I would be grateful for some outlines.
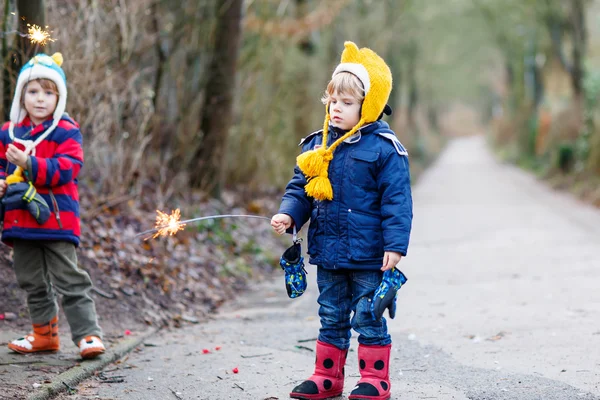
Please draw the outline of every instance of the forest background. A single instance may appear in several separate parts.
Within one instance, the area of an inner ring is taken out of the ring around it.
[[[600,91],[600,47],[598,42],[600,10],[599,0],[245,0],[84,0],[4,0],[0,6],[2,30],[2,113],[7,120],[18,70],[36,52],[63,52],[69,92],[67,111],[81,124],[87,161],[80,177],[83,221],[81,263],[93,276],[102,318],[119,324],[123,307],[140,311],[133,314],[136,321],[149,324],[198,320],[247,285],[271,275],[286,244],[272,235],[265,220],[207,220],[189,227],[174,237],[145,240],[134,235],[153,226],[155,210],[181,209],[184,218],[222,214],[272,215],[292,171],[300,138],[321,127],[325,110],[319,100],[347,39],[375,50],[387,60],[395,80],[389,102],[395,113],[387,119],[409,151],[415,181],[451,137],[484,133],[500,158],[530,169],[554,186],[566,188],[600,206],[600,115],[597,96]],[[2,247],[0,311],[14,311],[25,322],[28,313],[10,267],[10,248]],[[32,23],[47,28],[54,39],[41,48],[15,32],[26,33]]]

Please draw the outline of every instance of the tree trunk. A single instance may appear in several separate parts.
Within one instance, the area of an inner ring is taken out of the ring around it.
[[[10,112],[12,96],[11,66],[14,55],[13,54],[13,49],[8,47],[7,35],[2,35],[2,62],[4,67],[2,72],[3,88],[3,100],[2,104],[4,117],[3,120],[8,120]],[[2,26],[2,32],[8,32],[8,23],[10,11],[10,0],[5,0],[4,5],[4,12]]]
[[[388,47],[386,59],[392,73],[393,78],[392,85],[392,92],[388,101],[388,105],[394,110],[401,101],[401,48],[401,46],[393,39]],[[396,24],[404,10],[405,1],[388,0],[386,4],[386,24],[389,30],[391,28],[395,35],[402,36],[401,24]]]
[[[231,125],[232,101],[235,86],[236,70],[241,34],[241,20],[242,0],[218,0],[216,21],[214,53],[207,74],[207,84],[205,90],[204,104],[200,121],[201,142],[192,159],[190,183],[192,187],[205,190],[215,197],[220,197],[224,181],[224,151],[226,146],[228,132]]]
[[[155,79],[154,84],[154,90],[153,105],[155,112],[158,112],[158,101],[160,97],[160,88],[161,90],[163,76],[167,61],[167,56],[163,48],[159,19],[159,6],[158,2],[154,2],[151,6],[152,18],[152,26],[155,36],[155,48],[157,56],[157,62]]]
[[[407,59],[408,57],[407,64],[408,96],[407,118],[410,129],[416,134],[418,135],[415,117],[415,112],[419,99],[419,95],[416,74],[416,66],[418,54],[418,44],[413,40],[410,45],[406,53]]]
[[[298,43],[298,48],[303,54],[302,60],[297,61],[302,64],[297,66],[298,70],[296,78],[297,82],[301,82],[296,89],[297,93],[294,97],[294,133],[296,138],[300,138],[310,133],[311,125],[310,127],[311,119],[307,117],[311,107],[307,106],[312,103],[310,89],[309,85],[304,82],[310,82],[311,76],[310,65],[313,61],[311,57],[315,50],[315,45],[312,40],[310,33]],[[306,0],[296,0],[297,19],[302,20],[308,13],[308,5]]]
[[[571,4],[572,44],[573,64],[571,74],[572,86],[576,97],[581,98],[583,91],[583,82],[584,74],[583,61],[585,54],[585,48],[587,40],[585,21],[585,12],[583,2],[583,0],[572,0]]]
[[[587,35],[585,20],[585,6],[583,0],[571,0],[569,17],[561,15],[560,12],[553,8],[553,3],[547,0],[548,8],[548,14],[546,18],[546,24],[549,31],[553,50],[564,69],[570,74],[572,87],[576,101],[580,101],[583,93],[583,82],[584,72],[583,61],[586,53]],[[563,35],[566,28],[571,35],[572,59],[570,64],[564,53],[563,46]]]
[[[423,139],[421,135],[417,121],[417,107],[420,101],[420,90],[417,79],[417,67],[419,52],[418,44],[415,39],[412,39],[407,48],[405,53],[407,60],[406,78],[408,94],[407,115],[407,124],[410,135],[414,138],[412,153],[415,159],[422,160],[426,160],[427,155]]]
[[[17,6],[19,18],[19,24],[18,31],[24,33],[28,32],[29,26],[27,25],[37,25],[43,28],[45,27],[45,9],[43,0],[17,0]],[[18,46],[17,46],[20,57],[20,62],[17,66],[18,71],[27,60],[36,54],[34,52],[40,52],[42,51],[37,44],[32,44],[28,37],[17,36]]]
[[[10,49],[6,49],[6,41],[3,40],[3,49],[4,65],[3,80],[4,84],[3,97],[3,107],[5,116],[8,120],[12,101],[12,95],[14,91],[14,84],[21,68],[28,59],[32,57],[39,46],[31,43],[30,38],[17,35],[15,41],[15,46]],[[43,28],[45,27],[45,9],[43,0],[17,0],[18,27],[18,31],[22,33],[27,33],[30,25],[37,25]],[[8,20],[6,14],[4,21]]]

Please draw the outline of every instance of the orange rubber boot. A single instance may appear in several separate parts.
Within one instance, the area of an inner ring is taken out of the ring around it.
[[[54,352],[59,350],[60,346],[60,342],[58,334],[58,316],[56,316],[47,323],[43,324],[33,324],[33,332],[21,338],[14,340],[8,344],[9,349],[22,354],[42,352]]]

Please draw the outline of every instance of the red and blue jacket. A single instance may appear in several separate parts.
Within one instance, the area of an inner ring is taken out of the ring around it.
[[[82,136],[77,123],[65,114],[51,133],[36,146],[35,155],[30,156],[26,175],[50,207],[52,214],[46,223],[39,225],[27,209],[25,203],[8,207],[4,211],[4,222],[1,241],[11,246],[14,239],[65,241],[71,242],[78,246],[80,241],[80,218],[78,184],[77,177],[83,165],[83,157]],[[14,138],[26,140],[35,140],[53,124],[52,118],[34,127],[27,116],[22,122],[14,127]],[[16,166],[6,160],[6,151],[9,144],[13,143],[9,134],[9,124],[7,121],[0,130],[0,179],[4,179],[15,171]],[[22,144],[14,143],[19,149],[24,150]]]

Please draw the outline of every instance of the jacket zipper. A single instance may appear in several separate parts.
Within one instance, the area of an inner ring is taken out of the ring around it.
[[[51,189],[50,188],[49,193],[53,206],[55,215],[60,229],[63,229],[62,223],[60,217],[60,211],[57,202],[53,193]]]

